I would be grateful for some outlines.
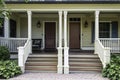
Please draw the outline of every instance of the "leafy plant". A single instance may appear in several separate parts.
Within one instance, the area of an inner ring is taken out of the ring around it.
[[[111,79],[112,80],[120,80],[120,55],[119,54],[115,54],[111,56],[111,60],[110,63],[106,66],[107,67],[103,69],[102,74],[104,77],[107,77]]]
[[[13,77],[22,73],[21,69],[20,68],[17,64],[17,61],[13,60],[8,60],[4,61],[0,61],[0,78],[4,79],[3,78],[9,79],[7,78]]]
[[[8,49],[9,48],[7,48],[4,46],[0,46],[0,60],[9,60],[10,58],[10,53]]]

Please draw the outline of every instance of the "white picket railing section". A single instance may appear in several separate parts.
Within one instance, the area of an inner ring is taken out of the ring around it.
[[[31,40],[28,39],[24,46],[22,47],[18,47],[18,63],[21,68],[21,69],[24,74],[25,68],[25,63],[28,57],[31,52]]]
[[[120,53],[120,38],[100,38],[100,42],[104,45],[102,46],[109,47],[110,48],[110,52],[113,53]]]
[[[104,47],[100,41],[101,40],[97,40],[95,44],[96,46],[95,50],[96,48],[96,53],[97,53],[102,63],[104,69],[106,67],[106,63],[107,65],[110,61],[110,48],[108,47]]]
[[[0,46],[6,46],[9,50],[11,52],[18,52],[17,47],[22,46],[24,46],[25,42],[26,44],[27,38],[6,38],[0,37]]]

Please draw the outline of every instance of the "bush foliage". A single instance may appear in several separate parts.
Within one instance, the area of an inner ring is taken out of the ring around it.
[[[16,60],[7,60],[5,61],[0,61],[0,78],[2,78],[3,80],[3,78],[7,79],[15,76],[22,73],[22,72],[19,66],[18,65]]]
[[[10,58],[10,53],[8,49],[9,48],[7,48],[4,46],[0,46],[0,60],[9,60]]]
[[[107,77],[111,80],[120,80],[120,54],[115,54],[111,56],[111,60],[110,63],[106,66],[107,67],[103,69],[102,74],[104,77]]]

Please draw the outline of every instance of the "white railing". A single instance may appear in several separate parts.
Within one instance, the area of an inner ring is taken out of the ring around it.
[[[22,46],[24,46],[25,42],[26,44],[27,38],[6,38],[0,37],[0,46],[6,46],[9,50],[11,52],[17,52],[17,50],[18,52],[17,47]]]
[[[120,53],[120,38],[100,38],[100,42],[106,47],[110,47],[110,52],[113,53]]]
[[[21,68],[21,69],[24,74],[25,67],[25,63],[28,57],[31,52],[31,40],[30,41],[29,38],[23,47],[18,47],[18,63]]]
[[[108,47],[104,47],[100,41],[101,40],[96,40],[95,44],[96,48],[95,49],[97,50],[95,50],[99,57],[102,63],[104,69],[106,67],[106,63],[107,65],[110,61],[110,48]]]

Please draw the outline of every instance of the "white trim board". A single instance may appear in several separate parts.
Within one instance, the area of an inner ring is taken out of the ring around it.
[[[10,9],[11,11],[19,11],[17,12],[21,11],[19,12],[31,11],[35,12],[44,11],[48,12],[49,11],[53,12],[56,11],[72,11],[70,12],[74,11],[78,12],[79,11],[87,11],[85,12],[92,11],[106,11],[104,12],[109,11],[116,11],[120,12],[120,9],[101,9],[103,8],[95,9],[61,9],[57,8],[59,9]],[[9,10],[9,9],[5,9],[5,10]]]

